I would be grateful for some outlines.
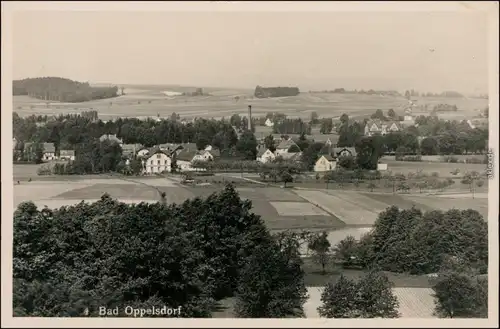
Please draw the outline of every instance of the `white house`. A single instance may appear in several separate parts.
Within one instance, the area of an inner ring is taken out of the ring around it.
[[[267,118],[264,124],[265,124],[265,126],[269,127],[273,127],[274,125],[273,121],[269,118]]]
[[[60,160],[73,161],[75,160],[75,151],[73,150],[60,150],[59,158]]]
[[[192,167],[192,163],[196,155],[198,155],[198,152],[194,150],[183,149],[181,152],[176,155],[176,161],[177,167],[179,171],[191,171],[196,170]]]
[[[256,160],[262,163],[265,163],[273,161],[276,157],[274,153],[268,149],[260,149],[257,154],[257,158]]]
[[[369,121],[368,121],[365,127],[365,135],[367,136],[380,135],[384,135],[391,132],[397,132],[402,130],[401,124],[399,122],[395,121],[385,121],[375,120],[371,120]]]
[[[43,143],[43,153],[42,160],[44,161],[48,161],[53,160],[56,158],[55,155],[55,147],[53,143]]]
[[[165,152],[160,150],[157,150],[151,153],[144,163],[144,172],[147,174],[152,174],[166,172],[164,171],[171,172],[171,160],[170,155]]]
[[[334,170],[336,167],[336,162],[332,156],[327,154],[328,155],[322,155],[316,162],[314,167],[314,171],[317,172],[324,172]]]
[[[281,141],[276,148],[275,155],[277,156],[282,155],[289,152],[289,149],[294,145],[298,147],[296,143],[290,138],[289,139]]]

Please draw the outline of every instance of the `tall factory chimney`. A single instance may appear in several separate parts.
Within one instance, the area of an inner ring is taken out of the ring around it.
[[[252,106],[250,105],[248,105],[248,130],[251,131],[252,131],[251,126],[252,128],[252,118],[251,114]]]

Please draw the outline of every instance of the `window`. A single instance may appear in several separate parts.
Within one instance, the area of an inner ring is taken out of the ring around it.
[[[161,154],[157,154],[156,157],[158,159],[162,158],[161,157]]]
[[[157,163],[157,165],[160,165],[160,160],[158,160]]]

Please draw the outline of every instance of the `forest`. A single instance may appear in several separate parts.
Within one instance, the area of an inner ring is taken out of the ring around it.
[[[64,78],[56,77],[40,77],[13,81],[13,96],[24,95],[46,101],[56,101],[61,102],[76,103],[94,100],[112,98],[118,96],[118,86],[106,87],[95,87],[91,86],[86,82],[79,82]]]

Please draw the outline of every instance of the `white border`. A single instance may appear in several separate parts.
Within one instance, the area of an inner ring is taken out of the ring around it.
[[[344,326],[393,328],[398,327],[481,327],[498,326],[498,148],[498,81],[499,77],[498,64],[498,33],[499,29],[498,16],[498,3],[489,1],[477,2],[381,2],[304,2],[243,2],[231,1],[214,3],[210,1],[198,2],[85,2],[81,1],[67,2],[13,2],[2,2],[2,29],[2,97],[1,130],[3,155],[2,160],[2,241],[2,285],[1,289],[2,305],[1,317],[2,327],[89,327],[93,326],[114,327],[252,327],[260,326],[271,327],[326,327]],[[379,12],[450,11],[455,12],[488,11],[490,31],[489,66],[490,134],[489,143],[495,155],[494,179],[489,186],[489,302],[490,318],[486,320],[452,319],[416,319],[374,320],[282,319],[273,320],[227,319],[133,319],[115,318],[111,319],[95,318],[91,319],[79,318],[12,318],[12,207],[13,203],[12,188],[12,162],[10,154],[12,137],[12,89],[11,18],[12,12],[20,10],[44,10],[127,11],[271,11],[368,11]]]

